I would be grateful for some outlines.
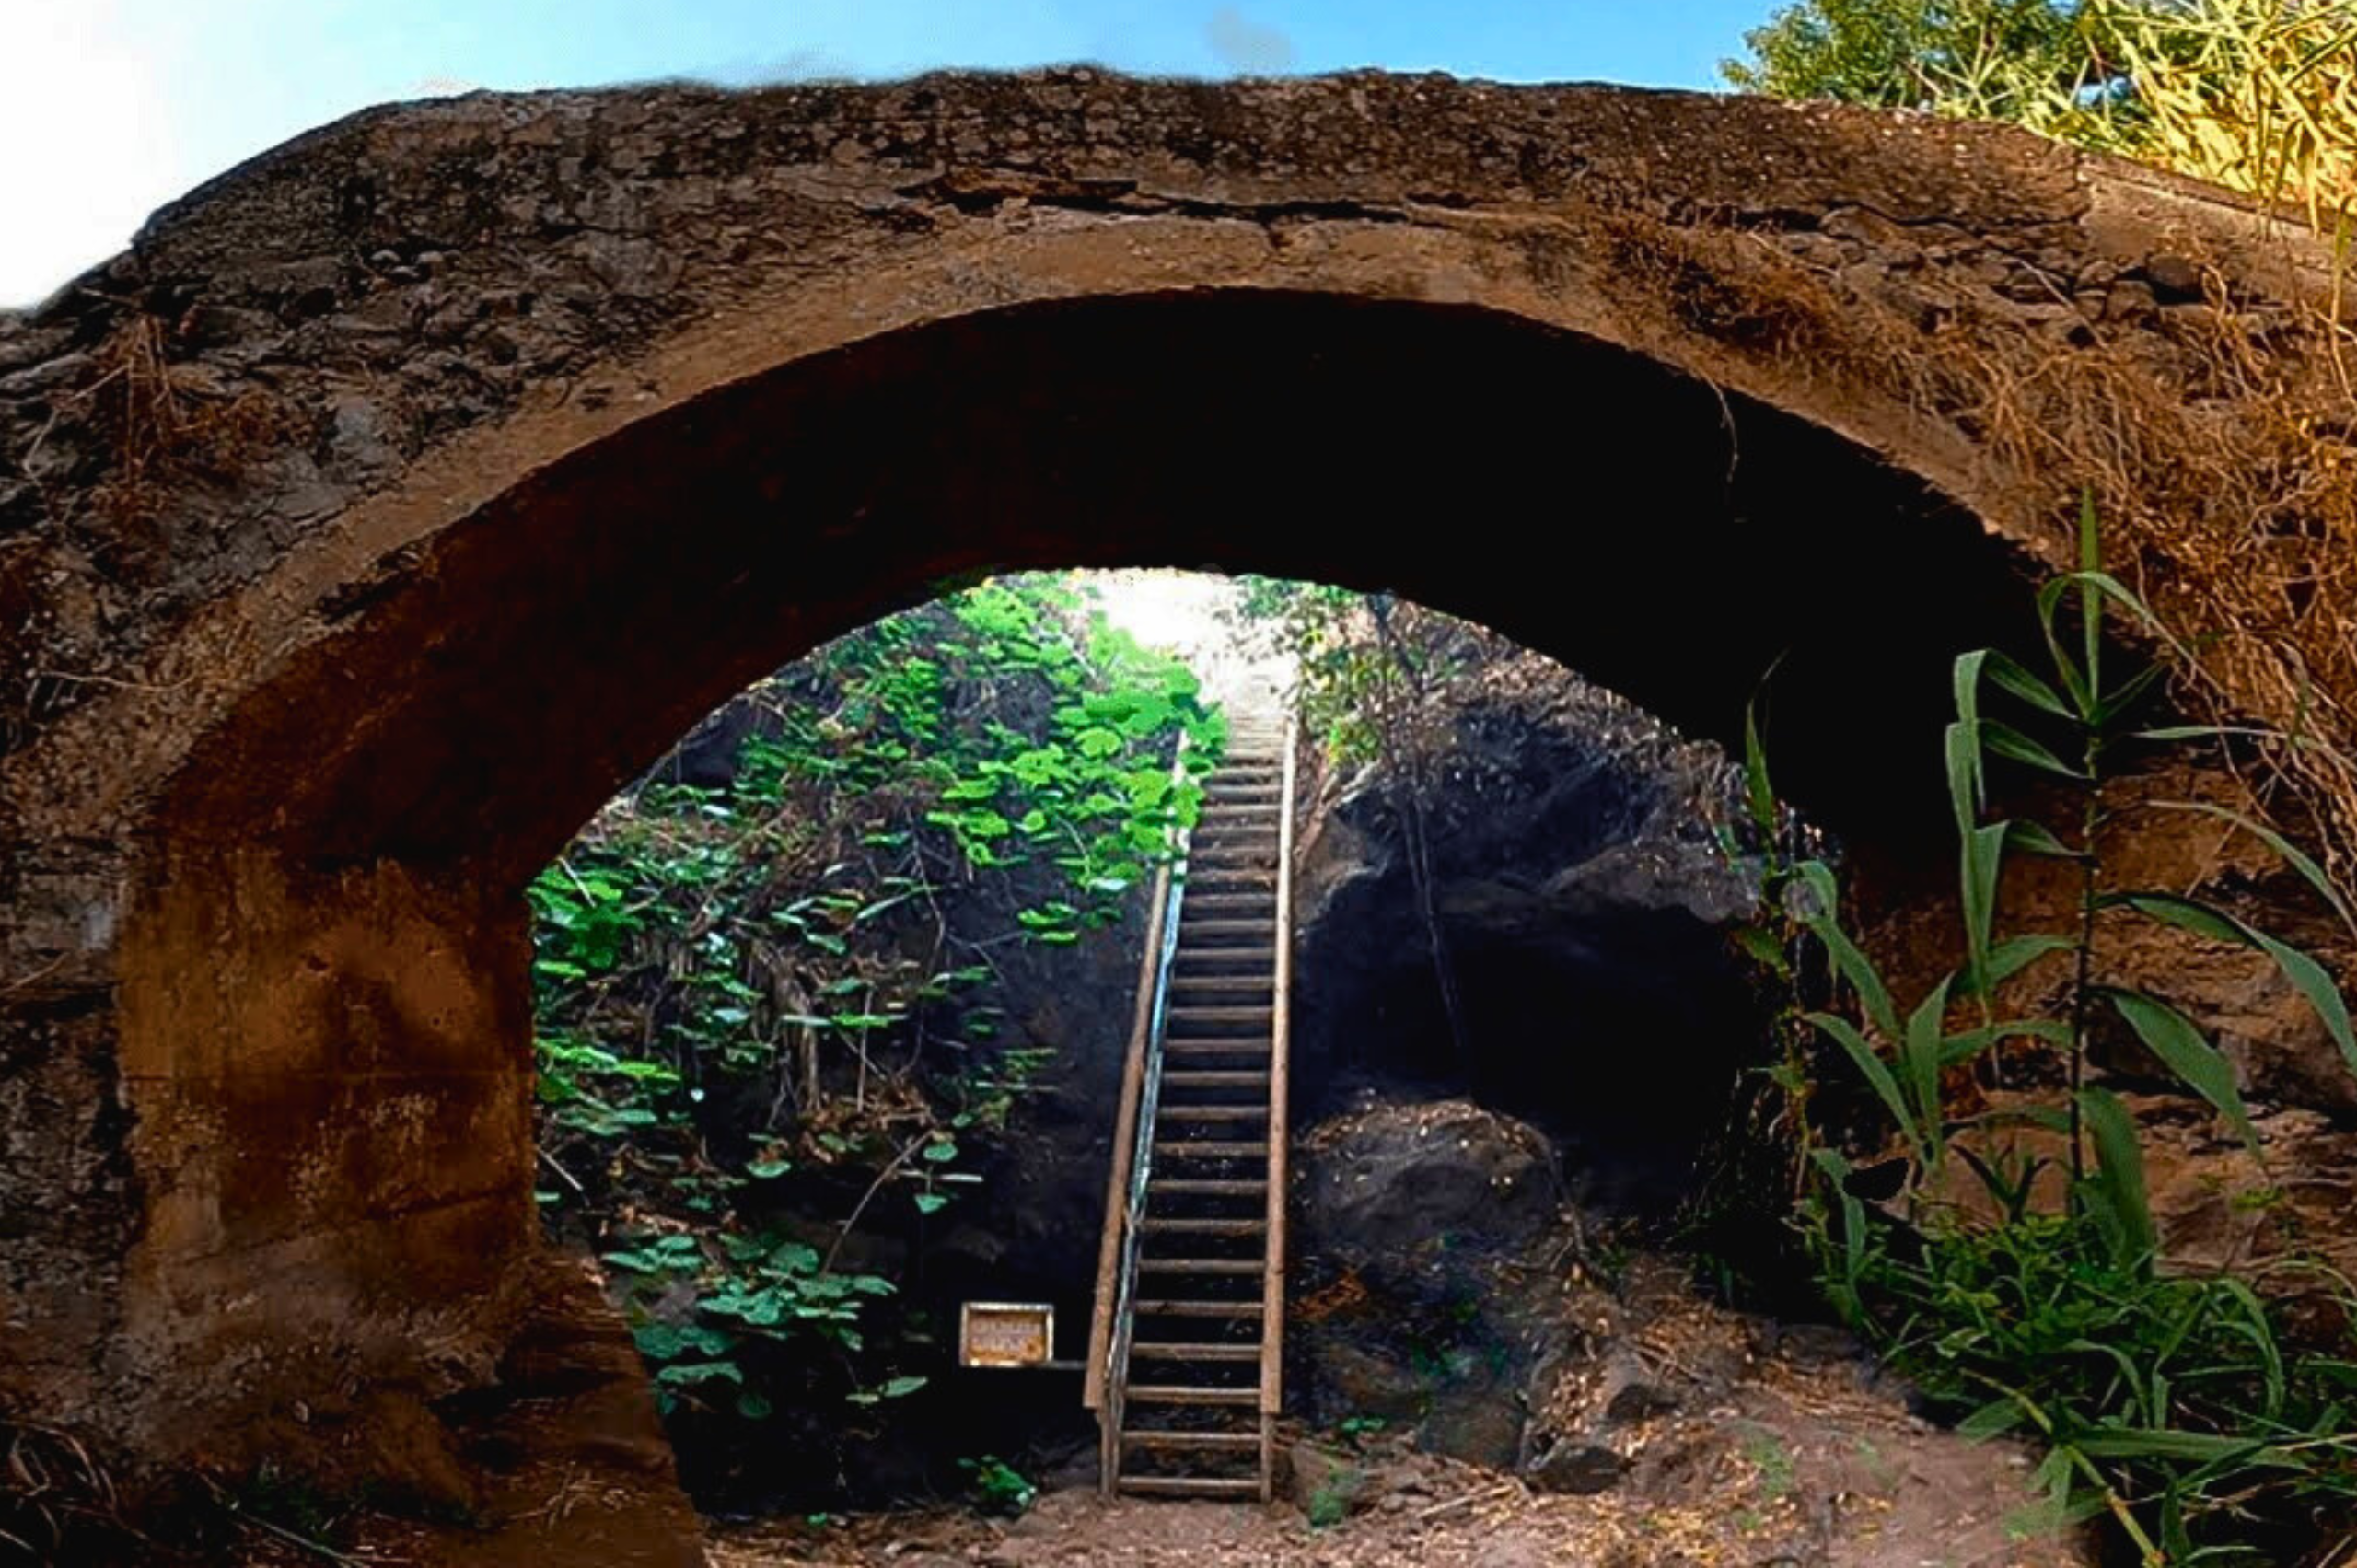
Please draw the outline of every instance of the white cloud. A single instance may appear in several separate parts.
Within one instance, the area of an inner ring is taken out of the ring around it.
[[[424,99],[459,96],[477,90],[480,84],[456,77],[437,75],[424,78],[412,85],[405,97]]]
[[[148,214],[187,186],[159,78],[159,63],[145,52],[111,0],[20,0],[0,22],[0,303],[29,304],[45,296],[76,273],[121,250]]]

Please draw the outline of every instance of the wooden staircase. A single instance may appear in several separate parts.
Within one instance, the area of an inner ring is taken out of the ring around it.
[[[1277,714],[1231,709],[1228,752],[1209,779],[1199,822],[1158,887],[1116,1133],[1088,1375],[1087,1402],[1099,1413],[1104,1490],[1144,1496],[1267,1500],[1271,1491],[1271,1429],[1280,1406],[1283,1289],[1287,1016],[1294,741],[1290,723]]]

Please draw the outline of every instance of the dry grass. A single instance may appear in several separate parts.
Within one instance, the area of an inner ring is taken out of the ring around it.
[[[127,1533],[121,1499],[110,1472],[81,1441],[64,1430],[37,1423],[0,1423],[0,1562],[17,1551],[32,1562],[47,1562],[71,1542],[93,1532],[112,1537]]]
[[[2290,245],[2326,248],[2328,285],[2320,299],[2258,306],[2233,296],[2214,268],[2207,314],[2176,311],[2173,363],[2113,340],[2073,349],[1973,324],[1968,305],[1955,331],[1931,335],[1875,317],[1873,302],[1828,298],[1822,281],[1755,269],[1732,307],[1713,310],[1730,338],[1777,327],[1794,353],[1826,356],[1880,392],[1962,429],[2032,491],[2031,520],[2061,529],[2084,485],[2100,505],[2114,556],[2172,625],[2205,650],[2186,681],[2186,700],[2301,738],[2265,746],[2260,790],[2322,843],[2344,885],[2357,876],[2357,6],[2340,0],[2088,0],[2078,13],[2088,52],[2082,71],[2059,75],[1999,56],[1931,84],[1932,107],[1956,119],[1992,119],[2223,186],[2249,197]]]
[[[2297,210],[2316,233],[2347,235],[2350,213],[2357,210],[2357,10],[2345,4],[2267,0],[2198,0],[2161,8],[2144,0],[2097,0],[2095,9],[2123,73],[2136,83],[2133,119],[2112,122],[2111,149]]]
[[[232,480],[255,459],[299,437],[299,422],[277,401],[253,389],[233,395],[213,391],[168,362],[165,323],[157,317],[137,313],[129,317],[95,352],[100,373],[76,395],[87,403],[113,459],[91,500],[99,516],[120,524],[147,522],[192,482]]]
[[[1924,268],[1905,285],[1930,309],[1907,317],[1887,299],[1865,296],[1764,236],[1716,222],[1677,224],[1626,211],[1613,215],[1613,286],[1630,291],[1631,314],[1666,298],[1679,325],[1782,379],[1801,372],[1867,404],[1895,405],[1967,437],[2017,503],[2010,526],[2056,564],[2068,563],[2082,493],[2091,493],[2103,520],[2110,566],[2140,590],[2179,641],[2200,651],[2184,669],[2180,699],[2188,708],[2273,726],[2284,738],[2257,743],[2260,795],[2290,830],[2321,844],[2344,884],[2357,872],[2357,408],[2333,352],[2342,331],[2325,300],[2258,300],[2234,293],[2223,258],[2209,258],[2209,303],[2167,310],[2149,331],[2123,331],[2091,321],[2068,333],[2027,326],[1969,278]]]

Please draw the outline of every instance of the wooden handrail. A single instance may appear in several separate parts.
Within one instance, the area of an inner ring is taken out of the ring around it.
[[[1290,713],[1285,726],[1281,779],[1276,884],[1274,974],[1271,1028],[1266,1246],[1260,1401],[1264,1425],[1278,1414],[1282,1406],[1282,1367],[1285,1302],[1290,985],[1292,970],[1292,870],[1298,722]],[[1262,1490],[1265,1501],[1273,1483],[1267,1458],[1269,1446],[1264,1429]]]
[[[1174,825],[1169,841],[1172,855],[1157,871],[1146,920],[1132,1028],[1126,1057],[1109,1167],[1105,1211],[1084,1388],[1084,1406],[1092,1411],[1103,1411],[1118,1292],[1116,1286],[1127,1219],[1127,1189],[1132,1173],[1139,1112],[1148,1050],[1153,1031],[1157,973],[1162,961],[1163,931],[1172,889],[1173,869],[1185,842]],[[1180,735],[1170,772],[1174,788],[1185,779],[1186,736]]]
[[[1085,1407],[1093,1411],[1102,1409],[1115,1301],[1115,1276],[1120,1261],[1129,1179],[1153,1004],[1154,978],[1172,872],[1167,864],[1157,871],[1146,924],[1132,1030],[1126,1057],[1109,1167],[1104,1217],[1084,1391]]]

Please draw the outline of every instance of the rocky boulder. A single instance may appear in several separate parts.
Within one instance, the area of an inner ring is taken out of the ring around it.
[[[1550,1253],[1573,1249],[1578,1232],[1562,1208],[1562,1188],[1550,1146],[1533,1129],[1461,1100],[1375,1108],[1318,1125],[1296,1144],[1291,1252],[1295,1259],[1287,1381],[1295,1405],[1315,1425],[1405,1432],[1429,1450],[1506,1469],[1523,1454],[1524,1388],[1561,1335],[1529,1307],[1525,1280],[1544,1270]]]

